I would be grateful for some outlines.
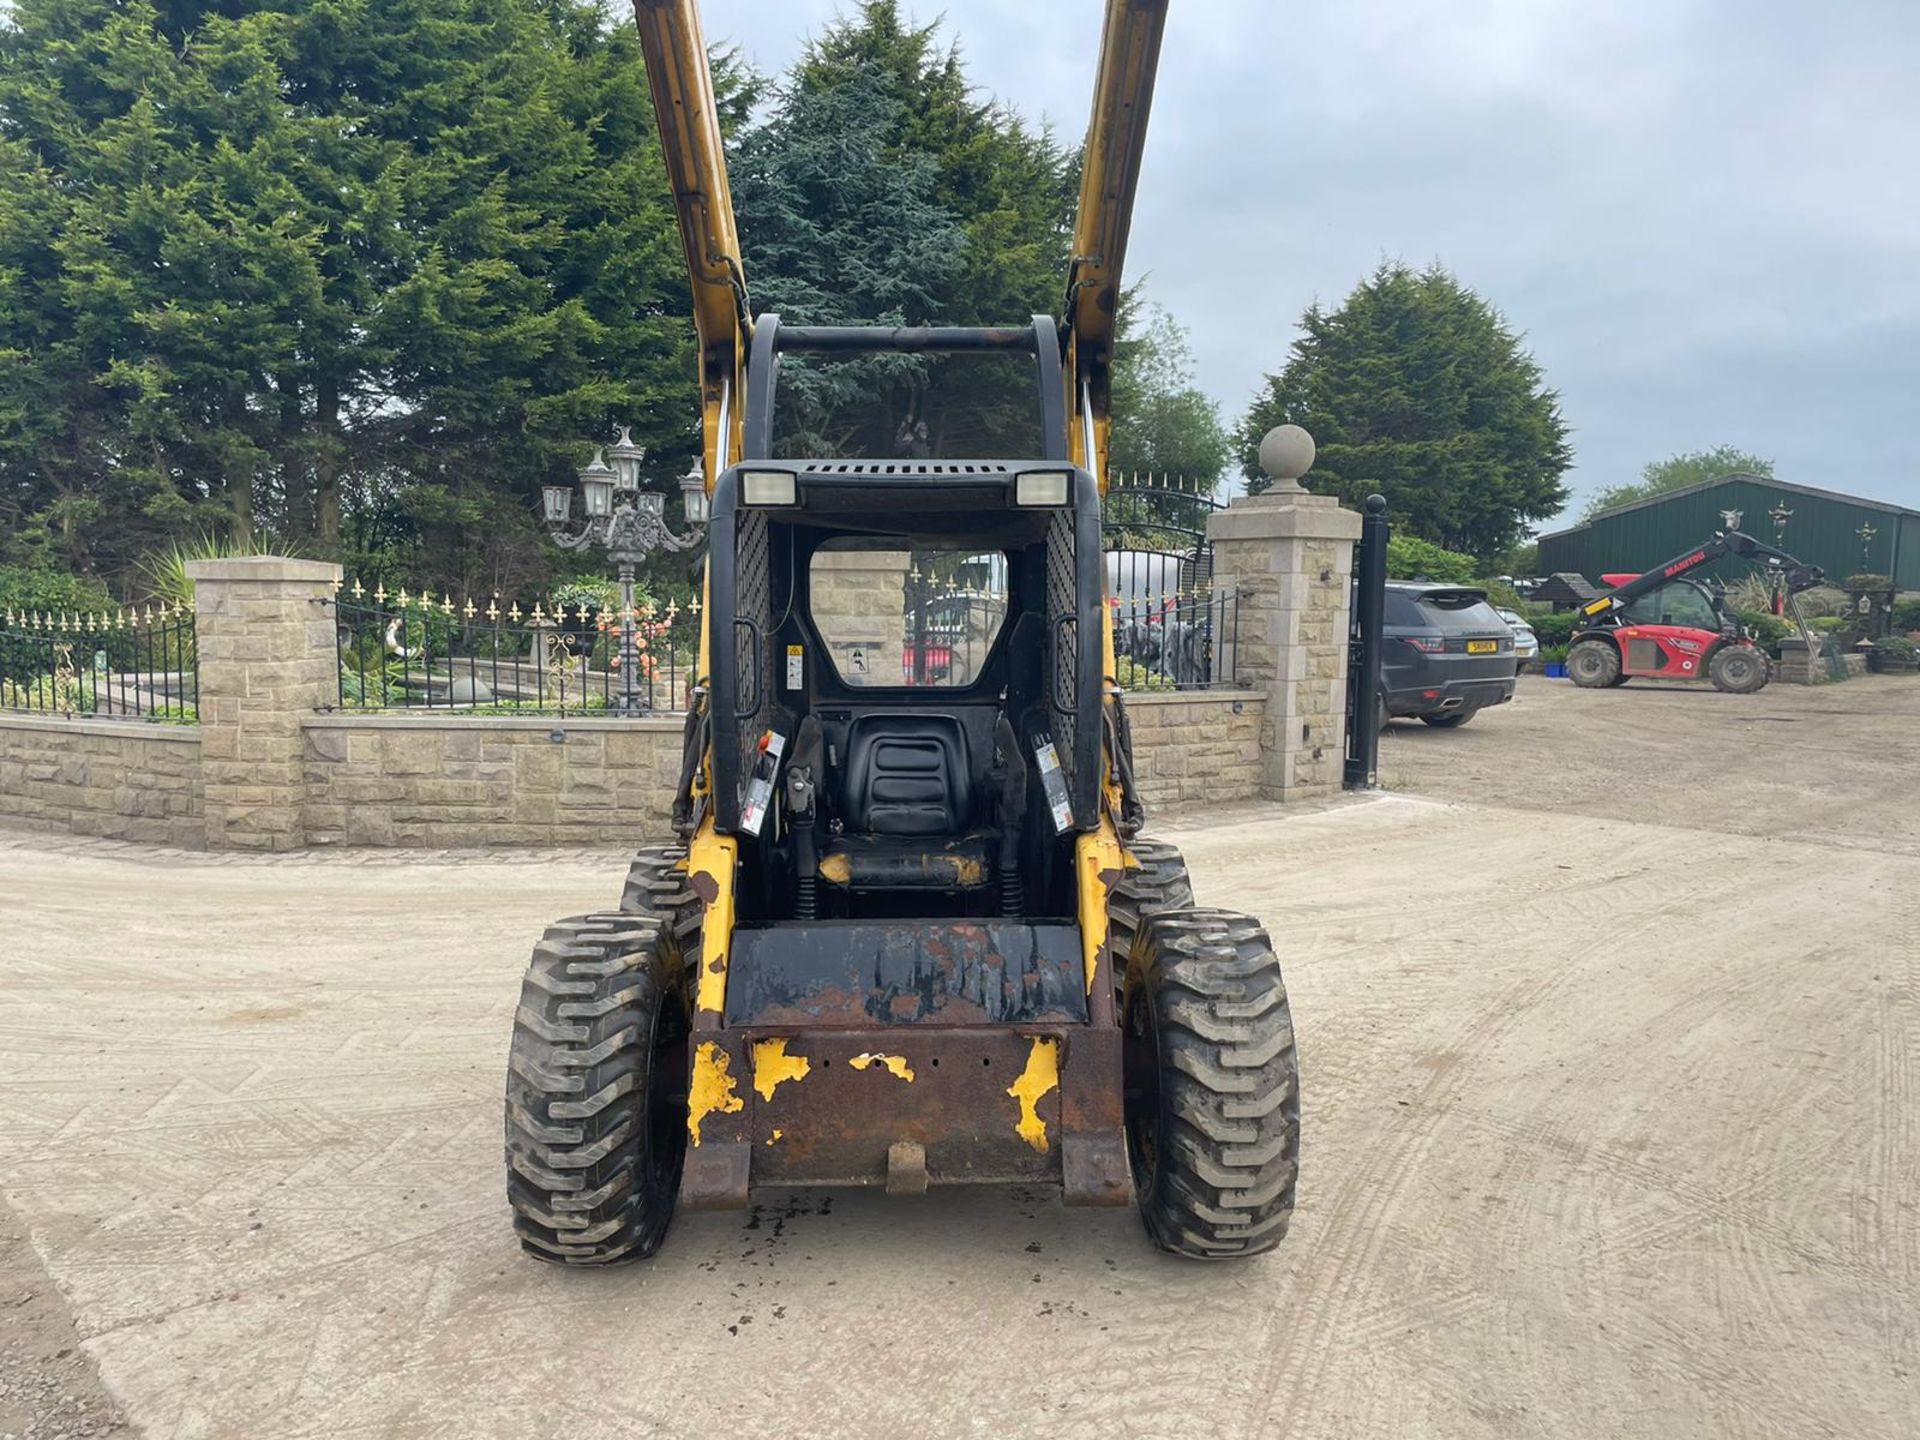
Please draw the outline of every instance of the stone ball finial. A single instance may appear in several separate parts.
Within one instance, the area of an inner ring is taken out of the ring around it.
[[[1298,482],[1312,467],[1316,454],[1315,442],[1307,430],[1295,424],[1283,424],[1268,431],[1260,443],[1258,456],[1261,467],[1271,481],[1270,492],[1299,492],[1303,488]]]

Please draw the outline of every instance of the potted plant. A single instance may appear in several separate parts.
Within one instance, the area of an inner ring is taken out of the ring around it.
[[[1875,673],[1896,674],[1912,674],[1920,672],[1920,648],[1913,640],[1893,635],[1874,641],[1869,650],[1869,666]]]
[[[1543,674],[1548,678],[1566,678],[1566,658],[1569,647],[1565,644],[1543,644],[1540,648],[1538,658]]]

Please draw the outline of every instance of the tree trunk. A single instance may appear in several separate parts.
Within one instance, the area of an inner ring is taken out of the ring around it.
[[[308,458],[301,443],[302,415],[298,377],[282,375],[275,380],[275,387],[279,395],[279,424],[277,466],[281,479],[284,527],[287,535],[309,537],[314,534],[313,493]]]
[[[233,540],[236,546],[243,549],[252,545],[254,535],[253,478],[250,472],[229,476],[228,487],[233,514]]]
[[[339,420],[340,399],[338,382],[333,375],[323,375],[318,382],[316,420],[320,442],[315,478],[316,532],[324,555],[337,559],[341,550],[340,477],[344,462],[344,441]]]

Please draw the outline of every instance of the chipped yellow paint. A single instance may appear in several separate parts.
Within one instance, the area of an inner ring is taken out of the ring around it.
[[[766,1146],[771,1147],[784,1136],[784,1131],[779,1128],[774,1128],[771,1132],[770,1136],[764,1143]]]
[[[850,859],[847,855],[839,853],[829,855],[819,862],[819,875],[831,883],[843,885],[850,883],[851,875]]]
[[[1050,1149],[1045,1122],[1038,1113],[1039,1100],[1059,1086],[1059,1041],[1046,1038],[1035,1038],[1032,1042],[1028,1061],[1020,1077],[1005,1093],[1019,1101],[1021,1116],[1015,1132],[1038,1152],[1045,1153]]]
[[[963,887],[975,887],[983,883],[984,867],[978,857],[954,855],[946,857],[954,868],[954,882]]]
[[[705,902],[702,930],[701,963],[696,985],[696,1009],[718,1015],[724,1009],[731,934],[734,924],[734,885],[738,848],[736,839],[716,833],[711,815],[704,819],[689,846],[687,867],[690,883]]]
[[[785,1081],[801,1081],[811,1070],[807,1057],[787,1054],[788,1039],[783,1037],[755,1041],[752,1048],[755,1089],[763,1100],[771,1101],[778,1086]]]
[[[729,1056],[712,1041],[697,1046],[689,1094],[689,1133],[692,1146],[699,1147],[702,1139],[702,1124],[707,1115],[716,1111],[725,1114],[737,1113],[744,1107],[744,1101],[736,1092],[736,1080],[731,1076]]]
[[[1101,950],[1107,939],[1111,877],[1117,878],[1126,869],[1126,855],[1109,819],[1103,815],[1098,830],[1081,834],[1076,841],[1076,870],[1078,881],[1078,914],[1082,939],[1086,991],[1091,996]]]
[[[848,1063],[857,1069],[864,1070],[877,1063],[897,1077],[909,1083],[915,1079],[915,1073],[903,1056],[881,1054],[876,1051],[853,1056]]]

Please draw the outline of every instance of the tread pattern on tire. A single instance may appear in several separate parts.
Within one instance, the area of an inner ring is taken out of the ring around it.
[[[1152,1001],[1158,1031],[1160,1104],[1151,1187],[1142,1186],[1139,1201],[1150,1235],[1159,1247],[1188,1257],[1223,1258],[1261,1253],[1284,1239],[1292,1216],[1298,1165],[1299,1107],[1295,1045],[1289,1002],[1277,957],[1263,928],[1249,917],[1219,910],[1193,910],[1150,918],[1129,987],[1129,1005]]]
[[[1746,694],[1757,693],[1771,681],[1771,663],[1769,657],[1757,651],[1747,654],[1750,647],[1726,645],[1715,651],[1708,664],[1708,677],[1715,687],[1725,693]],[[1736,685],[1726,682],[1725,671],[1730,656],[1747,659],[1752,665],[1752,684]]]
[[[691,887],[685,867],[688,852],[684,845],[652,845],[637,849],[622,887],[619,909],[623,912],[650,915],[661,919],[679,955],[691,985],[699,960],[704,906]]]
[[[1110,946],[1114,961],[1116,985],[1122,984],[1136,938],[1148,917],[1171,911],[1192,909],[1196,903],[1187,866],[1179,849],[1168,842],[1137,838],[1127,846],[1140,868],[1131,870],[1114,886],[1108,905]]]
[[[505,1105],[508,1196],[523,1249],[546,1262],[596,1266],[650,1255],[658,1246],[672,1213],[672,1196],[648,1192],[646,1156],[655,1026],[673,1021],[663,1007],[684,1006],[684,991],[657,916],[615,912],[566,919],[549,926],[530,959],[514,1024]]]
[[[1576,642],[1569,651],[1566,664],[1568,677],[1584,688],[1604,688],[1612,685],[1623,668],[1620,654],[1612,643],[1606,640],[1590,639]],[[1588,653],[1600,657],[1595,680],[1587,681],[1578,678],[1576,671],[1579,659]]]

